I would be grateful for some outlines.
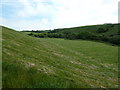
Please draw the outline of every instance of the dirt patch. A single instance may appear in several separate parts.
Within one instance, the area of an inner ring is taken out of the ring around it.
[[[75,61],[69,61],[73,64],[79,64],[80,65],[82,63]]]
[[[87,69],[91,69],[94,70],[99,68],[97,66],[92,64],[93,65],[87,65],[85,66]]]
[[[33,67],[35,66],[35,64],[30,62],[22,62],[21,64],[25,65],[26,68]]]
[[[101,63],[102,66],[108,68],[112,67],[114,65],[112,64],[105,64]]]
[[[42,72],[48,74],[55,74],[55,72],[51,69],[45,66],[43,66],[43,67],[38,69],[39,72]]]
[[[64,55],[62,54],[56,53],[52,53],[57,56],[64,57]]]

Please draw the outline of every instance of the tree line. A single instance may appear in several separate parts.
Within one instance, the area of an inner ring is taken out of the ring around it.
[[[33,36],[39,38],[61,38],[73,40],[81,39],[84,40],[88,40],[101,41],[111,43],[116,45],[120,45],[120,33],[119,29],[118,31],[115,35],[115,33],[107,35],[106,32],[107,34],[109,30],[110,32],[110,28],[115,26],[111,24],[112,25],[109,25],[108,24],[107,28],[100,27],[94,32],[90,32],[90,30],[84,31],[84,30],[79,32],[75,32],[71,31],[70,30],[69,28],[65,29],[60,29],[62,30],[58,29],[53,30],[41,31],[36,31],[38,32],[33,31],[27,35]],[[108,29],[108,26],[110,27]]]
[[[110,35],[112,36],[101,35],[97,35],[93,33],[89,32],[82,32],[77,34],[75,33],[43,33],[37,34],[31,33],[28,35],[33,36],[39,38],[63,38],[73,40],[79,39],[86,40],[90,40],[101,41],[108,42],[113,44],[120,45],[120,36],[118,35],[112,35],[114,36]]]

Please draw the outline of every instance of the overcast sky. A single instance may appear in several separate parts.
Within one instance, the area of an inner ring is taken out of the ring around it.
[[[3,0],[1,1],[0,2],[0,8],[2,11],[0,14],[0,24],[17,30],[40,30],[59,28],[72,27],[81,26],[98,24],[111,23],[117,23],[118,21],[118,1],[120,0]]]

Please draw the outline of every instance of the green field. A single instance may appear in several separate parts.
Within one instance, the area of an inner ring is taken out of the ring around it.
[[[2,58],[2,66],[3,74],[2,78],[3,88],[118,88],[118,46],[114,46],[103,43],[95,42],[84,40],[69,40],[50,38],[38,38],[32,37],[27,35],[22,32],[18,32],[8,28],[3,27],[2,30],[2,36],[3,34],[2,43],[3,43],[2,48]]]

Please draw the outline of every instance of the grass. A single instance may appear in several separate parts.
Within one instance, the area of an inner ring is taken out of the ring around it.
[[[3,33],[3,37],[2,41],[3,45],[2,44],[3,49],[2,54],[3,52],[3,62],[2,60],[3,68],[3,76],[2,80],[3,84],[3,88],[117,88],[118,86],[118,47],[96,42],[80,40],[71,40],[43,38],[37,38],[28,36],[22,32],[20,32],[14,31],[8,28],[2,27]]]

